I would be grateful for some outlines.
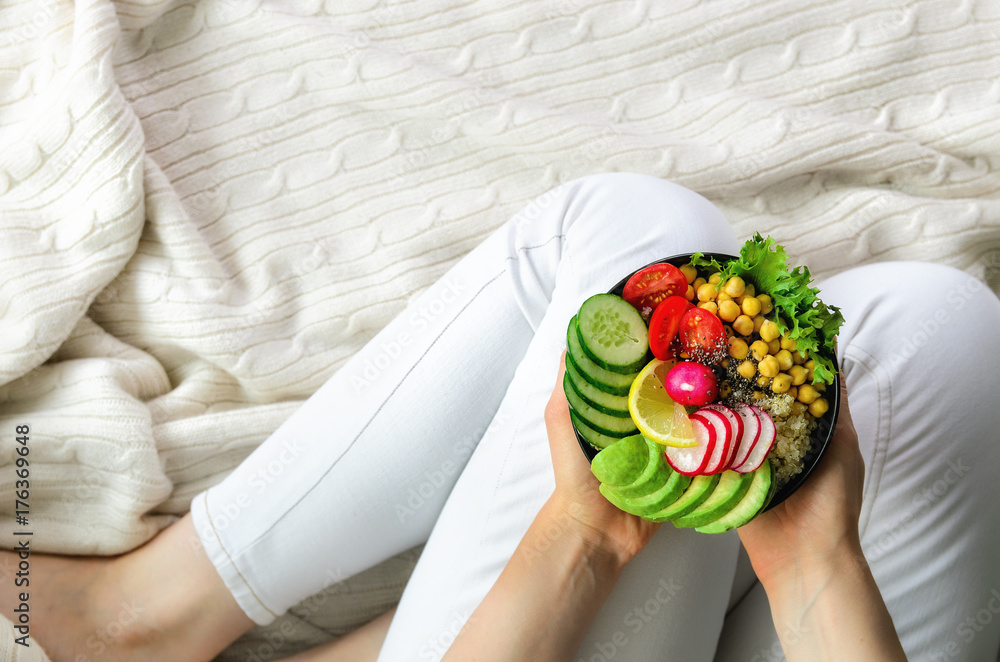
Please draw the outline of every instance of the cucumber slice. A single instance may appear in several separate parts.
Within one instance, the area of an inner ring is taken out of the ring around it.
[[[567,360],[574,364],[583,378],[597,389],[614,395],[627,396],[633,381],[638,372],[626,375],[612,372],[601,367],[592,361],[584,352],[579,337],[577,317],[575,315],[571,320],[567,332]]]
[[[694,528],[710,523],[726,513],[741,500],[748,490],[753,478],[754,473],[740,474],[731,470],[727,470],[719,474],[721,478],[710,496],[699,506],[688,514],[673,520],[674,525],[679,528]]]
[[[566,372],[569,376],[572,384],[581,398],[596,409],[610,415],[622,417],[629,416],[627,396],[612,395],[598,389],[586,381],[575,366],[567,353],[566,358]]]
[[[770,462],[766,462],[752,473],[753,478],[749,488],[743,498],[730,510],[717,519],[702,526],[696,527],[696,531],[711,534],[718,534],[744,525],[754,518],[766,503],[770,495],[770,489],[773,482],[773,470]]]
[[[621,496],[615,488],[604,484],[600,485],[600,491],[613,503],[621,509],[633,514],[644,517],[662,510],[676,502],[690,484],[691,478],[671,470],[669,478],[656,490],[646,495],[631,497]]]
[[[613,437],[625,437],[636,433],[637,429],[634,423],[630,417],[622,418],[605,414],[595,409],[583,401],[569,383],[569,376],[564,374],[563,386],[570,407],[593,429],[603,434]]]
[[[595,430],[581,418],[574,410],[570,409],[570,415],[574,426],[587,443],[599,450],[606,448],[620,441],[621,437],[611,437]]]
[[[591,470],[601,483],[613,486],[629,485],[639,478],[649,463],[648,449],[645,439],[642,435],[634,435],[622,439],[613,445],[604,449],[595,456],[591,464]]]
[[[700,475],[693,477],[690,483],[682,495],[673,503],[661,510],[649,514],[646,518],[656,522],[663,522],[678,518],[687,514],[694,510],[710,497],[721,477],[721,473],[713,475]]]
[[[578,333],[584,353],[597,364],[615,373],[626,374],[639,370],[645,363],[648,350],[648,330],[641,316],[635,308],[620,297],[610,294],[599,294],[591,297],[582,304],[578,314]]]

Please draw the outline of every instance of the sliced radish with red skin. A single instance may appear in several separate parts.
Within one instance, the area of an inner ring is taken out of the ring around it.
[[[690,415],[691,420],[698,419],[715,430],[715,446],[709,460],[701,472],[704,475],[712,475],[722,471],[725,459],[727,458],[732,441],[732,433],[729,422],[721,413],[711,410],[699,411]]]
[[[731,463],[731,468],[738,467],[744,463],[761,433],[762,427],[761,421],[754,410],[760,410],[754,406],[743,405],[736,408],[735,412],[743,422],[743,431],[733,460]]]
[[[682,475],[691,476],[701,475],[704,467],[709,458],[712,454],[715,446],[715,429],[702,421],[691,419],[694,435],[698,445],[689,447],[679,447],[667,446],[665,452],[666,460],[673,469]]]
[[[744,428],[744,423],[742,418],[734,410],[727,406],[717,403],[704,406],[700,409],[714,410],[726,417],[730,424],[731,435],[730,436],[731,442],[729,446],[729,452],[723,462],[723,470],[731,468],[743,434]]]
[[[776,442],[776,428],[771,418],[768,413],[756,407],[752,407],[757,411],[754,412],[760,420],[762,427],[760,435],[747,458],[741,465],[734,469],[740,473],[749,473],[754,471],[763,464],[768,454]]]

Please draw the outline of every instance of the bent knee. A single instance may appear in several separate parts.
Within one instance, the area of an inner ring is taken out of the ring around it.
[[[1000,302],[992,291],[980,280],[952,267],[935,263],[913,262],[884,262],[857,267],[830,278],[821,285],[821,296],[825,302],[842,308],[845,319],[842,335],[848,338],[881,336],[877,345],[885,351],[911,358],[918,353],[955,354],[957,338],[979,339],[988,337],[1000,324]]]
[[[565,227],[568,236],[575,242],[604,247],[610,251],[620,250],[647,251],[650,260],[693,251],[731,253],[738,251],[739,244],[727,219],[714,204],[696,192],[673,182],[647,175],[632,173],[606,173],[584,177],[567,183]]]

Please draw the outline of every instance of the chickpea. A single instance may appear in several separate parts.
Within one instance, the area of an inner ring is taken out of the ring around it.
[[[754,327],[754,331],[759,333],[760,330],[763,324],[766,320],[762,315],[758,315],[753,318]]]
[[[774,377],[771,386],[772,391],[776,393],[784,393],[788,391],[791,386],[791,377],[785,373],[780,373]]]
[[[755,399],[763,399],[767,396],[764,392],[757,390],[752,394]]]
[[[698,304],[698,307],[709,311],[714,315],[718,315],[718,308],[717,304],[713,301],[705,301]]]
[[[779,363],[780,369],[783,371],[787,371],[793,366],[793,362],[791,352],[786,349],[780,349],[775,355]]]
[[[808,370],[800,365],[793,365],[788,371],[792,378],[792,382],[793,386],[798,386],[804,384],[808,375]]]
[[[809,405],[809,413],[818,418],[824,415],[829,409],[829,402],[824,398],[818,398]]]
[[[796,415],[800,416],[804,414],[808,411],[808,406],[801,402],[797,401],[792,403],[791,408],[791,415],[796,417]]]
[[[780,342],[776,339],[767,342],[769,353],[775,355],[780,351]]]
[[[744,297],[741,306],[743,313],[751,317],[754,317],[761,313],[761,308],[759,302],[756,298],[750,298]]]
[[[680,267],[680,270],[685,277],[688,283],[689,284],[693,283],[697,276],[697,271],[695,267],[689,263],[684,265]]]
[[[687,290],[685,294],[685,298],[689,301],[693,301],[695,298],[695,291],[692,285],[688,285]]]
[[[814,375],[815,361],[813,360],[808,360],[804,365],[807,370],[807,378],[810,382],[814,379]]]
[[[762,361],[767,356],[768,352],[767,344],[759,340],[752,343],[749,348],[752,353],[755,360]]]
[[[730,299],[721,301],[718,303],[719,317],[723,320],[729,322],[735,321],[740,314],[740,309],[738,305]]]
[[[716,296],[715,285],[708,283],[706,283],[697,288],[696,293],[699,301],[705,302],[714,300]]]
[[[743,295],[745,291],[745,283],[743,279],[737,275],[728,280],[724,288],[724,289],[730,296],[735,297]]]
[[[728,369],[730,365],[730,360],[728,357],[722,360],[722,367],[726,369]]]
[[[732,326],[736,332],[744,336],[749,336],[753,331],[753,322],[751,318],[745,315],[740,315],[733,321]]]
[[[738,374],[746,379],[752,378],[756,373],[756,367],[752,360],[744,360],[737,368]]]
[[[744,296],[751,297],[755,297],[755,290],[753,284],[745,284]]]
[[[756,297],[759,302],[761,306],[761,313],[766,315],[770,313],[774,308],[773,303],[770,296],[766,294],[761,294]]]
[[[790,386],[786,392],[786,395],[790,396],[793,400],[797,398],[797,387],[793,385],[794,386]]]
[[[797,345],[797,340],[786,336],[782,336],[780,340],[781,345],[781,349],[787,350],[790,352],[796,349]]]
[[[730,396],[732,392],[732,387],[728,381],[723,381],[720,385],[719,390],[719,394],[721,398],[726,398]]]
[[[721,283],[721,272],[716,272],[712,274],[709,279],[708,282],[714,285]]]
[[[761,376],[756,379],[756,384],[761,387],[767,387],[772,380],[769,377]]]
[[[793,358],[793,362],[797,365],[803,364],[806,360],[806,354],[795,349],[792,353]]]
[[[729,340],[729,345],[728,352],[729,356],[741,361],[747,358],[749,351],[747,343],[743,340],[739,338],[734,337]]]
[[[774,356],[768,355],[758,363],[758,369],[761,375],[769,378],[773,378],[778,374],[779,370],[778,361]]]
[[[717,292],[716,301],[721,304],[724,301],[731,301],[732,297],[724,290]]]
[[[697,277],[692,284],[693,288],[694,288],[695,292],[703,285],[708,282],[705,278],[701,277]]]
[[[777,324],[770,320],[766,320],[761,324],[760,333],[761,337],[765,342],[769,342],[778,338],[780,334]]]
[[[818,392],[811,384],[803,384],[798,389],[797,400],[807,405],[812,404],[819,396]]]

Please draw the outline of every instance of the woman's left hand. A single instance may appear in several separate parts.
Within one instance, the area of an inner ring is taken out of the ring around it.
[[[562,384],[565,370],[565,352],[562,357],[555,387],[545,409],[545,418],[553,464],[556,487],[550,501],[561,520],[571,526],[590,543],[616,556],[622,564],[627,563],[649,542],[659,525],[622,511],[610,503],[599,491],[599,481],[591,472],[589,463],[579,447],[573,428]]]

